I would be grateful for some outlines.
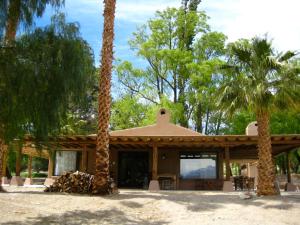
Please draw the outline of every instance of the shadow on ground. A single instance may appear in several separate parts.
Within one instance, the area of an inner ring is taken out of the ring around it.
[[[181,205],[185,206],[188,210],[197,212],[202,211],[210,211],[218,209],[223,207],[228,204],[237,204],[243,206],[255,206],[268,209],[271,208],[278,209],[287,210],[292,207],[294,203],[300,203],[300,194],[290,194],[282,196],[270,196],[259,197],[253,196],[253,198],[244,200],[239,197],[238,193],[234,194],[228,194],[221,192],[210,193],[198,191],[183,191],[177,192],[167,191],[163,191],[155,193],[150,193],[144,194],[143,192],[133,191],[126,191],[118,195],[106,197],[112,200],[117,200],[122,201],[126,206],[134,208],[139,207],[139,205],[129,201],[130,200],[134,200],[140,198],[144,198],[156,200],[161,200],[173,202]]]
[[[263,197],[258,197],[254,196],[252,199],[244,200],[239,198],[239,193],[210,192],[198,191],[167,191],[153,192],[143,191],[121,190],[122,193],[103,197],[99,196],[99,200],[103,199],[111,201],[117,201],[120,207],[108,209],[106,208],[102,210],[94,209],[97,211],[85,210],[80,210],[68,211],[62,214],[42,215],[35,217],[27,217],[23,222],[15,221],[7,223],[12,225],[19,224],[23,225],[28,224],[69,224],[73,225],[78,224],[126,224],[136,225],[141,224],[146,225],[159,224],[167,224],[167,221],[159,220],[155,220],[155,222],[150,222],[142,216],[127,213],[127,211],[145,208],[142,210],[152,210],[151,205],[152,203],[160,205],[170,205],[170,210],[172,210],[172,205],[175,204],[180,206],[191,212],[213,212],[218,209],[222,209],[230,204],[242,207],[254,206],[258,209],[274,209],[287,210],[293,207],[295,203],[300,204],[300,194],[294,193],[284,194],[283,196]],[[45,193],[40,191],[19,191],[17,189],[4,193],[0,193],[0,198],[2,194],[8,195],[12,194],[22,195],[33,194],[32,198],[51,198],[51,196],[61,196],[64,198],[73,197],[77,201],[84,197],[83,201],[87,204],[93,204],[93,201],[98,201],[97,198],[90,200],[88,195],[57,193]]]
[[[149,222],[146,220],[139,218],[130,218],[121,211],[116,209],[109,209],[111,210],[96,211],[90,212],[92,211],[76,210],[67,212],[63,214],[57,214],[46,216],[28,218],[24,221],[20,222],[20,221],[6,223],[6,225],[25,225],[29,224],[36,225],[61,224],[75,225],[88,224],[111,224],[134,225],[156,225],[167,224],[167,221],[161,221]]]

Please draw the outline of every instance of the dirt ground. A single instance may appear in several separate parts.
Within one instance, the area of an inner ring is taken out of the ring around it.
[[[23,225],[32,224],[69,224],[73,225],[86,224],[122,224],[129,225],[171,224],[232,225],[281,225],[285,224],[294,225],[300,225],[300,193],[285,193],[279,197],[255,197],[249,200],[241,200],[238,192],[231,193],[215,192],[193,191],[164,191],[153,193],[147,191],[133,190],[121,190],[120,194],[104,197],[82,195],[51,193],[42,193],[43,188],[6,187],[6,193],[0,193],[0,224],[19,224]]]

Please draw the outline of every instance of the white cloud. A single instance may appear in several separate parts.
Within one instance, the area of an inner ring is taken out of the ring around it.
[[[298,13],[300,6],[300,0],[202,0],[199,9],[205,10],[211,18],[209,21],[213,30],[224,32],[228,37],[230,41],[234,41],[240,38],[250,38],[256,35],[263,35],[268,32],[269,37],[273,39],[274,46],[280,51],[291,50],[300,50],[300,13]],[[117,57],[130,57],[135,58],[131,52],[122,45],[126,45],[124,40],[128,40],[128,34],[135,31],[135,24],[138,25],[145,23],[149,18],[153,17],[157,10],[163,10],[169,7],[179,7],[182,0],[117,0],[116,17],[116,47]],[[69,21],[79,21],[81,25],[81,30],[83,35],[94,48],[97,61],[99,61],[98,57],[101,45],[101,34],[103,19],[102,15],[103,11],[103,0],[66,0],[66,10]]]
[[[276,48],[281,51],[290,50],[300,50],[300,13],[299,15],[300,4],[300,0],[287,0],[283,1],[279,0],[216,0],[204,0],[202,6],[211,18],[210,22],[214,29],[224,32],[228,37],[230,41],[234,41],[240,38],[250,38],[257,35],[263,35],[267,33],[269,37],[273,39],[273,42]]]
[[[145,0],[116,0],[116,20],[123,20],[127,22],[140,23],[145,23],[149,18],[153,16],[157,10],[163,10],[169,7],[176,7],[180,6],[180,0],[153,0],[149,1]],[[93,16],[102,14],[103,10],[103,0],[67,0],[67,5],[70,9],[74,9],[72,13],[80,17],[80,15],[85,15],[89,14],[89,15]]]
[[[153,17],[156,11],[165,9],[168,7],[176,7],[180,6],[180,0],[150,0],[152,1],[138,0],[133,1],[131,0],[125,0],[121,1],[117,1],[116,12],[116,18],[120,20],[123,20],[128,22],[141,23],[145,23],[149,18]]]

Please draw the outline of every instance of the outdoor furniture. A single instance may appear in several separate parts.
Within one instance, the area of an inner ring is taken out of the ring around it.
[[[241,176],[237,176],[235,177],[234,178],[234,184],[235,190],[254,190],[254,177]]]
[[[159,174],[158,176],[158,180],[160,185],[160,189],[163,190],[175,190],[176,188],[176,175],[172,174]]]

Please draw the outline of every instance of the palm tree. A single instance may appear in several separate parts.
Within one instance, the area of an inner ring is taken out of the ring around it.
[[[0,6],[0,18],[2,22],[0,26],[5,26],[5,41],[11,41],[15,39],[17,30],[20,23],[24,24],[26,26],[32,25],[35,16],[40,17],[42,16],[45,10],[47,5],[49,4],[54,7],[59,7],[64,4],[64,0],[26,0],[28,1],[20,0],[3,0]]]
[[[104,0],[104,27],[102,40],[101,65],[99,84],[98,109],[98,131],[97,135],[96,158],[96,166],[94,179],[93,186],[93,194],[107,194],[110,192],[109,179],[109,125],[110,115],[111,97],[110,93],[111,87],[111,75],[112,71],[113,51],[114,29],[114,24],[115,10],[116,0]]]
[[[299,67],[294,64],[292,60],[296,53],[289,51],[284,54],[275,54],[270,42],[265,38],[256,37],[250,40],[241,40],[235,43],[229,45],[228,51],[229,51],[228,63],[225,67],[230,71],[230,76],[226,77],[224,83],[220,88],[220,92],[219,105],[224,109],[231,114],[240,109],[249,109],[255,112],[258,126],[258,180],[257,195],[277,195],[274,183],[275,179],[275,169],[272,157],[272,149],[270,136],[269,123],[271,112],[276,109],[282,110],[291,107],[296,107],[300,98],[299,92],[300,88],[299,75]]]

